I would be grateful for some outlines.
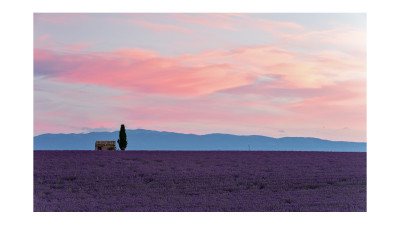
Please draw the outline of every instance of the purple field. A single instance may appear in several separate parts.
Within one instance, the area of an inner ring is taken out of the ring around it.
[[[113,151],[34,151],[34,211],[159,211],[212,211],[216,212],[225,211],[238,212],[269,211],[325,211],[329,212],[336,211],[366,211],[366,153],[310,152],[273,152],[261,151],[255,152],[233,151]]]

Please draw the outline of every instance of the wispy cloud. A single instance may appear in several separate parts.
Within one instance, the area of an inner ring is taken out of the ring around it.
[[[37,49],[35,52],[35,73],[40,74],[50,74],[59,78],[66,82],[95,84],[109,86],[128,90],[144,92],[152,94],[162,94],[180,96],[185,96],[198,95],[210,93],[220,90],[240,86],[251,82],[250,75],[234,72],[228,64],[216,64],[200,66],[184,66],[180,58],[165,58],[161,57],[149,58],[149,54],[155,56],[145,51],[135,49],[111,52],[102,54],[87,55],[59,54],[49,51]]]
[[[35,93],[35,134],[49,132],[84,132],[100,130],[112,130],[122,122],[131,128],[140,127],[151,129],[198,133],[221,132],[243,134],[259,134],[271,136],[312,136],[334,140],[365,141],[366,101],[366,89],[365,76],[366,70],[365,31],[351,26],[312,29],[304,23],[274,20],[254,14],[159,14],[87,15],[90,19],[80,18],[72,14],[44,15],[35,15],[35,42],[34,57]],[[105,39],[100,41],[88,31],[82,39],[72,36],[68,38],[53,31],[61,27],[67,30],[78,22],[90,21],[85,27],[113,26],[107,30],[118,31],[114,39],[107,41],[108,35],[103,33]],[[162,49],[170,48],[173,43],[172,48],[180,49],[179,54],[166,54]],[[147,38],[156,37],[157,43]],[[258,40],[253,35],[261,35]],[[161,48],[152,48],[156,44]]]
[[[305,54],[269,46],[257,46],[255,47],[247,47],[225,51],[210,51],[195,55],[186,55],[179,57],[162,57],[153,52],[140,49],[124,49],[108,52],[85,54],[64,54],[42,49],[35,49],[35,74],[52,74],[67,82],[103,85],[126,90],[145,92],[151,94],[163,94],[177,96],[188,96],[208,94],[226,89],[249,85],[267,73],[276,80],[269,85],[296,88],[317,88],[327,85],[331,85],[343,80],[350,80],[363,75],[365,71],[365,59],[342,57],[338,54],[330,53]]]
[[[55,51],[66,52],[73,52],[78,53],[87,50],[87,49],[95,44],[94,42],[75,42],[67,43],[53,39],[49,34],[44,35],[38,37],[38,38],[34,40],[34,43],[35,49],[42,49]]]

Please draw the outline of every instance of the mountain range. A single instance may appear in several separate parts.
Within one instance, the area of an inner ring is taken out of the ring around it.
[[[203,135],[187,134],[171,132],[138,129],[134,130],[126,130],[128,145],[126,150],[238,150],[255,151],[259,150],[272,151],[327,151],[350,152],[366,152],[366,142],[361,142],[330,141],[316,138],[304,137],[291,137],[275,138],[257,135],[237,135],[216,133]],[[61,134],[42,134],[34,137],[34,150],[94,150],[95,146],[95,141],[117,141],[119,134],[118,130],[113,132],[101,132]]]

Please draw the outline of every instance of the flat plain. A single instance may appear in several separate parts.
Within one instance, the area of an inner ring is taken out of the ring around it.
[[[236,212],[285,212],[289,211],[314,212],[366,211],[366,153],[354,152],[317,152],[257,151],[94,151],[34,151],[34,211],[62,211],[67,212],[84,211],[88,212],[125,211],[160,212],[164,211],[175,212],[191,211]]]

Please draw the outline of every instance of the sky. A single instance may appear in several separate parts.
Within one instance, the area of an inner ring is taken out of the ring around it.
[[[263,135],[273,137],[313,137],[337,141],[366,142],[366,14],[310,14],[304,13],[274,14],[156,14],[136,13],[132,14],[70,13],[34,13],[34,136],[49,133],[81,133],[119,130],[120,124],[124,123],[127,129],[145,129],[197,134],[224,133],[243,135]]]

